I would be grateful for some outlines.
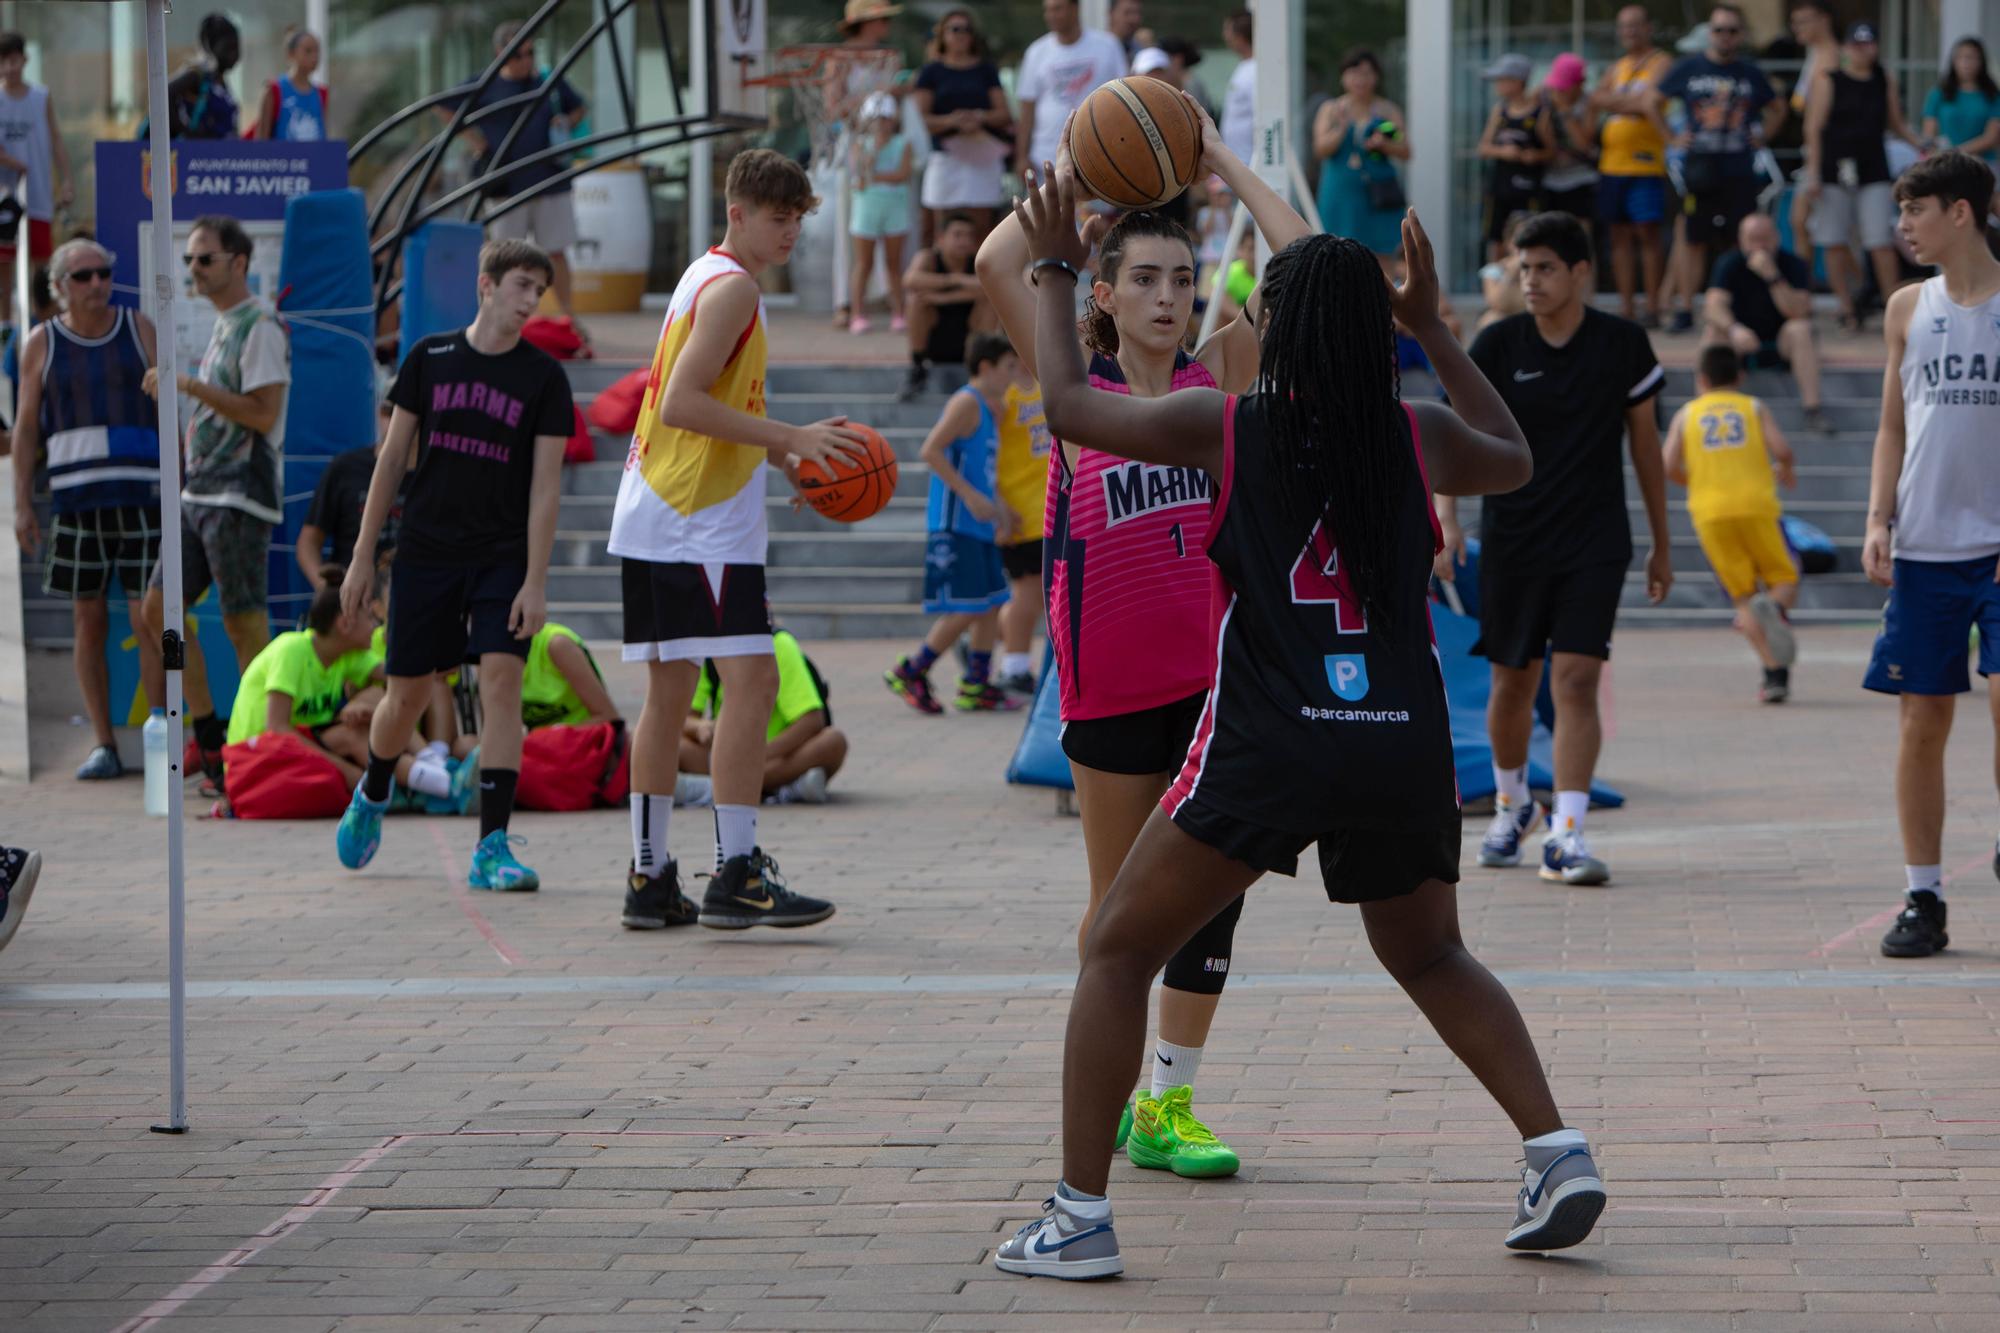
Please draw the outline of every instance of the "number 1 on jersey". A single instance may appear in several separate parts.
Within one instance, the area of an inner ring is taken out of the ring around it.
[[[1182,524],[1176,523],[1171,527],[1169,535],[1176,549],[1177,558],[1184,558],[1186,554],[1186,547]]]

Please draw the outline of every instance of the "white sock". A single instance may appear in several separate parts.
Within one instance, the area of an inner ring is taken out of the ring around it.
[[[1526,765],[1510,769],[1503,768],[1495,764],[1492,769],[1497,797],[1513,807],[1518,808],[1530,799]]]
[[[717,802],[714,807],[717,854],[721,863],[737,857],[749,855],[756,847],[758,807],[754,805],[734,805]]]
[[[1558,791],[1555,795],[1554,828],[1559,832],[1571,830],[1582,833],[1589,802],[1589,791]]]
[[[1108,1196],[1088,1194],[1075,1190],[1064,1182],[1058,1184],[1057,1195],[1061,1200],[1065,1211],[1078,1219],[1092,1221],[1108,1221],[1111,1215],[1111,1208]]]
[[[1160,1040],[1156,1042],[1152,1070],[1152,1096],[1157,1099],[1168,1089],[1193,1084],[1201,1061],[1203,1048],[1198,1046],[1182,1046]]]
[[[435,740],[426,744],[419,753],[423,757],[432,757],[442,760],[448,756],[449,748],[445,741]]]
[[[1539,1148],[1562,1148],[1587,1146],[1586,1136],[1580,1131],[1570,1128],[1565,1128],[1537,1137],[1523,1140],[1524,1147]]]
[[[1908,891],[1912,893],[1922,890],[1928,890],[1935,893],[1942,902],[1941,865],[1905,865]]]
[[[1004,677],[1031,674],[1031,656],[1027,653],[1010,653],[1003,654],[1001,672]]]
[[[650,878],[662,872],[670,862],[668,851],[668,830],[674,803],[674,796],[641,793],[634,791],[629,796],[632,839],[635,869]]]
[[[407,784],[410,789],[427,796],[444,797],[451,793],[451,774],[441,758],[425,753],[417,756],[412,764]]]

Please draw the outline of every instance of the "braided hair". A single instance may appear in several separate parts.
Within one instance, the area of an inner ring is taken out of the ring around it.
[[[1282,490],[1285,512],[1305,541],[1322,517],[1329,523],[1349,585],[1368,613],[1387,623],[1395,614],[1391,594],[1396,559],[1394,506],[1415,467],[1403,418],[1388,289],[1374,254],[1351,238],[1320,234],[1299,238],[1271,260],[1262,285],[1264,319],[1257,390],[1269,427],[1267,438],[1278,473],[1296,480]]]
[[[1148,211],[1137,211],[1126,214],[1106,232],[1099,244],[1096,273],[1097,280],[1114,286],[1124,261],[1126,249],[1132,241],[1150,238],[1178,242],[1188,248],[1191,264],[1195,249],[1193,239],[1182,225],[1164,214]],[[1093,295],[1088,297],[1079,329],[1084,344],[1093,352],[1112,357],[1118,354],[1120,342],[1113,314],[1100,308]]]

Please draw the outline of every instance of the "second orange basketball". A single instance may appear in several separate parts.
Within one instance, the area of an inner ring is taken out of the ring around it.
[[[1070,124],[1068,146],[1078,181],[1093,195],[1119,208],[1130,210],[1156,208],[1180,195],[1193,181],[1201,160],[1201,126],[1185,95],[1164,82],[1144,75],[1108,81],[1088,97]]]

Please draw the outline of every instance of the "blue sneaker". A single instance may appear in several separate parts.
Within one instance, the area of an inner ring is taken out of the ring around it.
[[[375,803],[365,797],[358,783],[349,806],[339,822],[336,834],[337,852],[341,865],[356,871],[368,865],[380,847],[383,814],[389,809],[390,802]]]
[[[532,892],[538,890],[540,882],[536,872],[520,863],[511,851],[509,834],[504,830],[494,830],[483,838],[475,849],[468,875],[468,886],[475,889],[499,892]]]
[[[1531,799],[1517,810],[1505,796],[1496,796],[1495,813],[1482,842],[1478,855],[1478,864],[1483,867],[1512,867],[1520,864],[1522,857],[1522,841],[1546,813],[1544,808]]]
[[[1582,833],[1573,827],[1548,835],[1543,846],[1543,863],[1539,873],[1542,880],[1574,886],[1602,886],[1608,884],[1610,877],[1605,863],[1591,855]]]

